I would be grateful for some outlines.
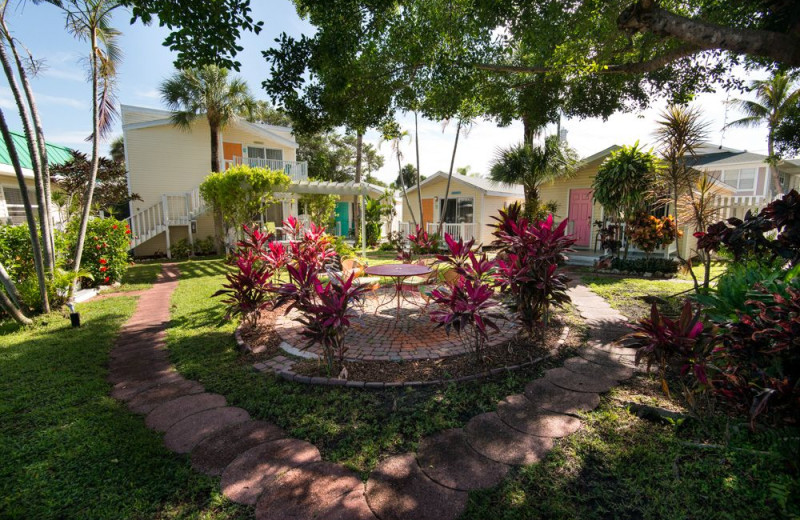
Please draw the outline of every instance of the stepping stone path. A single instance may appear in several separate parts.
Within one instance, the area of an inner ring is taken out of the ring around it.
[[[494,487],[501,482],[511,467],[536,463],[545,458],[557,439],[570,435],[582,426],[580,415],[600,405],[600,394],[633,375],[635,351],[612,343],[627,331],[625,318],[600,297],[581,284],[570,289],[571,299],[590,328],[588,347],[556,369],[548,370],[543,378],[528,383],[523,394],[509,396],[499,403],[497,412],[484,413],[472,418],[463,429],[450,429],[420,440],[418,452],[389,457],[378,464],[364,485],[355,473],[339,465],[322,461],[318,449],[307,442],[289,438],[284,431],[272,423],[251,419],[246,410],[228,405],[224,396],[207,392],[201,383],[185,379],[170,365],[164,337],[169,318],[170,299],[179,275],[176,265],[163,264],[161,276],[151,289],[142,292],[135,314],[125,324],[110,356],[108,382],[113,385],[110,395],[124,402],[132,412],[144,415],[147,427],[164,433],[164,445],[173,452],[190,454],[193,468],[210,476],[220,476],[223,495],[236,502],[255,506],[256,519],[399,520],[445,520],[457,518],[467,506],[467,491]]]

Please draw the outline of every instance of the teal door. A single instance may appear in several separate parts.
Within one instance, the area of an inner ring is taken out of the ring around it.
[[[335,223],[336,229],[333,230],[335,234],[342,236],[347,236],[349,232],[350,226],[349,214],[350,204],[349,202],[337,202],[335,214]]]

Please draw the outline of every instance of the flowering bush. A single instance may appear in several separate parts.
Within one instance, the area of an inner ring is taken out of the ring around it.
[[[92,278],[82,278],[83,285],[88,286],[105,285],[120,281],[125,273],[129,265],[129,251],[131,231],[127,224],[112,217],[102,219],[98,218],[88,221],[80,268],[91,274]],[[74,244],[77,240],[79,220],[72,220],[67,231],[70,243]]]
[[[629,229],[629,238],[634,245],[648,254],[652,253],[656,248],[669,245],[682,235],[682,231],[677,229],[674,218],[669,215],[662,218],[651,215],[641,214],[630,222]]]
[[[552,305],[562,306],[570,301],[567,291],[567,277],[558,271],[558,266],[566,260],[566,256],[575,240],[565,234],[567,220],[555,227],[552,214],[545,220],[532,223],[521,216],[521,207],[515,203],[505,210],[501,210],[499,217],[492,217],[497,221],[494,244],[500,247],[497,263],[496,281],[499,287],[510,292],[514,300],[512,307],[527,332],[532,335],[539,326],[548,319],[549,310]]]

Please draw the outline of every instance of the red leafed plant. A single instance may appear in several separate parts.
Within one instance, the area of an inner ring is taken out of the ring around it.
[[[480,281],[463,277],[450,288],[435,289],[430,297],[440,306],[429,314],[432,321],[444,327],[449,335],[451,328],[460,335],[471,332],[471,345],[478,361],[482,360],[485,345],[488,338],[489,328],[499,332],[495,319],[503,317],[498,313],[491,312],[498,304],[493,298],[493,291],[490,285]]]
[[[331,274],[328,281],[322,283],[317,276],[318,271],[313,266],[302,259],[298,259],[295,264],[287,266],[292,281],[275,289],[279,296],[276,305],[288,302],[287,312],[296,307],[301,313],[300,321],[304,326],[302,334],[309,339],[309,344],[317,343],[322,346],[328,374],[332,374],[335,362],[343,363],[346,351],[345,336],[350,324],[352,304],[362,298],[368,288],[353,283],[354,273],[346,279],[337,274]]]
[[[708,385],[707,363],[710,341],[710,337],[704,334],[704,325],[700,318],[700,312],[693,310],[691,302],[686,299],[678,320],[673,320],[661,315],[656,304],[652,304],[650,317],[642,319],[631,327],[633,331],[619,340],[629,346],[638,348],[635,358],[637,365],[644,359],[649,372],[653,364],[658,365],[662,388],[666,395],[670,394],[666,376],[670,363],[680,360],[681,364],[681,373],[685,375],[690,372],[701,385]]]
[[[236,270],[226,274],[228,283],[223,285],[223,289],[216,292],[213,296],[225,296],[223,303],[227,304],[226,320],[236,316],[241,316],[243,322],[251,326],[255,324],[259,312],[268,306],[272,299],[272,288],[271,279],[275,271],[270,263],[265,261],[264,246],[271,239],[271,235],[263,233],[258,229],[251,229],[244,225],[245,238],[237,244],[237,249],[235,259]]]
[[[474,281],[489,281],[493,280],[493,275],[496,263],[488,259],[487,255],[484,253],[478,257],[472,249],[474,245],[474,240],[470,240],[465,243],[462,238],[456,242],[449,234],[445,234],[445,241],[450,253],[449,255],[437,255],[438,263],[448,265],[460,275]]]
[[[566,259],[566,254],[574,243],[574,237],[565,234],[567,220],[555,226],[552,214],[542,221],[530,222],[522,216],[520,204],[514,204],[505,210],[501,210],[498,217],[493,217],[497,222],[494,234],[496,238],[494,244],[500,247],[497,263],[496,281],[501,290],[509,292],[513,299],[512,307],[526,331],[533,336],[537,328],[543,331],[542,325],[547,323],[551,306],[562,306],[570,301],[567,291],[567,277],[559,271],[559,267]]]
[[[412,253],[418,255],[432,254],[439,250],[439,246],[440,236],[437,234],[430,234],[421,226],[417,225],[415,230],[416,231],[408,235],[408,240],[410,241]]]
[[[800,289],[793,284],[778,285],[778,292],[772,292],[763,287],[757,287],[753,294],[754,299],[747,301],[752,312],[739,312],[739,320],[727,324],[720,336],[721,342],[714,352],[714,362],[721,372],[713,381],[715,391],[743,410],[749,410],[751,421],[764,411],[769,404],[781,405],[795,415],[795,419],[800,418]]]

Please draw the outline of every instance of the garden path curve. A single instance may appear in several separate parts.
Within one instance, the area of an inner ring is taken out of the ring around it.
[[[224,396],[207,392],[201,384],[182,377],[169,362],[164,335],[170,319],[170,298],[177,285],[179,270],[174,264],[165,264],[155,285],[141,294],[135,313],[123,327],[110,356],[108,381],[114,385],[110,395],[125,402],[132,411],[144,415],[147,427],[164,432],[165,447],[176,453],[189,453],[195,470],[221,478],[221,489],[230,500],[255,506],[256,519],[286,518],[443,520],[457,518],[467,505],[468,491],[493,487],[499,483],[513,466],[537,463],[551,450],[555,439],[570,435],[582,426],[579,414],[599,406],[599,395],[633,374],[634,350],[610,344],[625,331],[625,318],[600,297],[581,284],[569,289],[573,302],[590,327],[589,348],[527,385],[523,394],[509,396],[499,403],[496,412],[483,413],[471,419],[464,428],[450,429],[421,440],[418,452],[392,456],[379,463],[364,484],[353,472],[338,464],[322,461],[318,449],[307,442],[290,438],[276,424],[252,419],[246,410],[228,405]]]

